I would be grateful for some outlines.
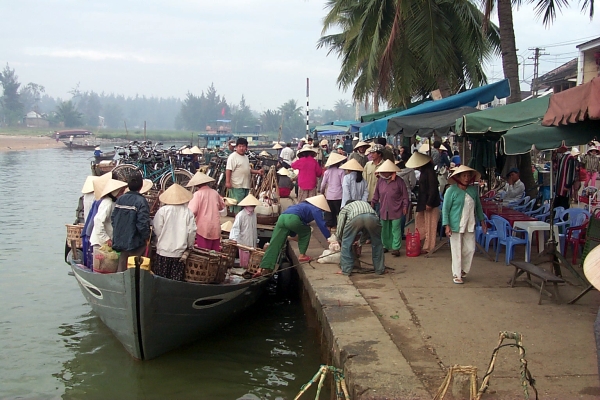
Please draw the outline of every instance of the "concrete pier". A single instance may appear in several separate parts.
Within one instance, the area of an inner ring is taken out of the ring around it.
[[[600,399],[598,371],[593,325],[600,303],[598,291],[590,292],[573,305],[565,304],[582,290],[566,269],[562,274],[570,283],[559,288],[564,303],[558,304],[544,295],[542,306],[537,304],[539,292],[520,281],[513,289],[508,283],[514,271],[514,267],[490,261],[481,254],[475,254],[472,269],[462,286],[452,282],[450,248],[445,246],[429,257],[407,258],[402,249],[400,258],[386,253],[386,274],[379,276],[372,273],[370,245],[366,245],[361,256],[362,268],[348,277],[337,274],[340,266],[313,262],[299,265],[297,269],[311,304],[320,323],[327,350],[334,366],[343,368],[352,399],[432,399],[446,376],[447,368],[453,365],[476,366],[478,371],[478,388],[488,367],[493,350],[498,344],[500,330],[522,333],[526,359],[541,399]],[[503,347],[499,352],[484,399],[514,399],[525,398],[520,380],[519,351],[513,347]],[[315,225],[307,255],[317,258],[328,245]],[[465,398],[464,378],[459,378],[457,384],[451,386],[445,398]],[[297,243],[292,241],[289,246],[291,262],[297,265]],[[535,399],[534,392],[530,386],[528,395]],[[522,261],[524,254],[517,252],[516,258]],[[548,271],[550,264],[542,264]],[[503,344],[515,343],[507,340]]]

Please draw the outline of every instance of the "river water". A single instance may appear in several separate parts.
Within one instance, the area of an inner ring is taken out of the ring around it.
[[[0,398],[19,399],[169,399],[292,399],[317,371],[321,362],[316,332],[309,328],[299,300],[281,300],[272,295],[266,296],[247,313],[217,333],[194,344],[149,361],[141,362],[132,359],[86,303],[74,278],[68,275],[69,268],[64,262],[65,224],[74,222],[77,202],[85,178],[90,172],[90,153],[57,149],[0,153],[0,371]]]

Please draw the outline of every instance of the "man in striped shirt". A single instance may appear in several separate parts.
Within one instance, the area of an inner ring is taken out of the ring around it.
[[[339,214],[336,234],[341,242],[341,259],[340,263],[343,275],[349,276],[354,266],[354,256],[352,252],[352,246],[355,241],[356,237],[360,232],[365,231],[369,234],[372,246],[372,259],[375,271],[379,276],[385,272],[383,247],[381,237],[382,225],[377,215],[368,202],[358,200],[354,201],[351,200],[342,208]]]

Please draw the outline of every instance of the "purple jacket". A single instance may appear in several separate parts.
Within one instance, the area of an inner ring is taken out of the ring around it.
[[[403,215],[402,209],[408,208],[409,202],[408,192],[404,180],[400,177],[394,174],[391,179],[387,180],[380,177],[376,185],[374,195],[371,204],[380,203],[380,216],[381,220],[395,220],[400,219]]]

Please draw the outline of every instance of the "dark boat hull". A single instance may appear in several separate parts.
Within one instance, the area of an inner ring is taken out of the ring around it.
[[[233,285],[208,285],[175,281],[159,277],[145,270],[139,270],[139,279],[136,279],[136,270],[132,268],[123,273],[105,274],[93,273],[75,266],[71,266],[85,298],[101,319],[134,358],[142,360],[152,359],[181,346],[193,342],[203,335],[216,329],[234,316],[251,306],[258,298],[265,288],[268,278],[261,278]]]

